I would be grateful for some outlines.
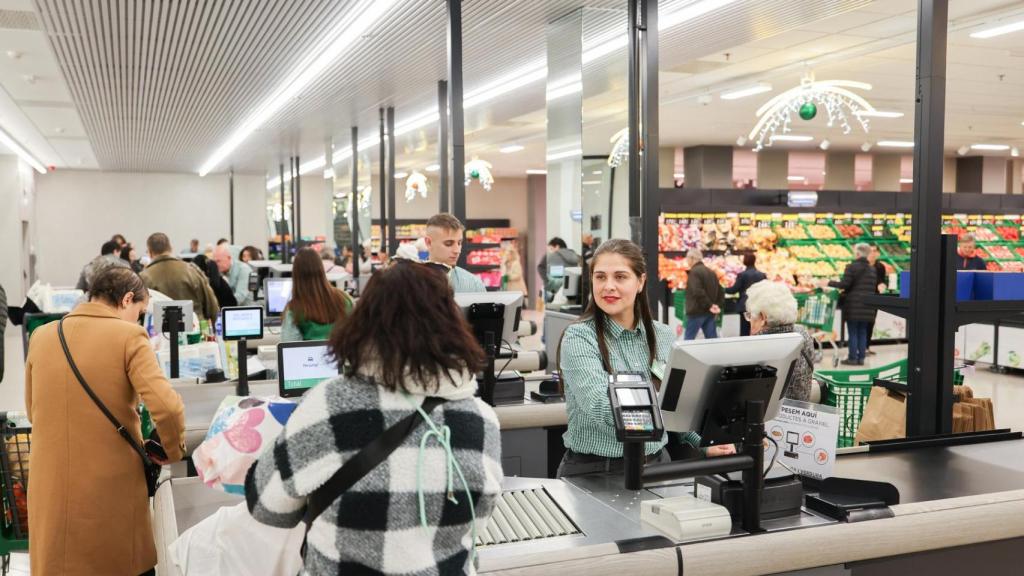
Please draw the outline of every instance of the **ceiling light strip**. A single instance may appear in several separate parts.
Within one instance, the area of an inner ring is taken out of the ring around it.
[[[4,130],[0,127],[0,143],[16,154],[20,159],[24,161],[40,174],[46,174],[46,169],[40,161],[35,158],[32,154]]]
[[[214,169],[232,152],[255,131],[289,103],[322,75],[333,62],[368,29],[390,9],[396,0],[361,0],[322,42],[304,58],[295,69],[259,107],[249,115],[239,128],[223,143],[199,169],[200,176],[204,176]],[[321,159],[320,168],[325,161]]]

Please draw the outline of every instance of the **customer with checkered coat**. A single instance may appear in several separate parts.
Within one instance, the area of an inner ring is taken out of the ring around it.
[[[373,275],[352,315],[332,333],[330,344],[340,364],[344,365],[343,375],[319,385],[306,394],[272,449],[265,452],[249,472],[246,482],[247,503],[254,518],[270,526],[293,527],[303,520],[309,495],[334,475],[344,463],[391,426],[416,411],[428,396],[445,400],[428,414],[433,426],[420,420],[396,451],[344,493],[313,522],[307,537],[303,574],[371,574],[439,575],[475,573],[472,537],[483,530],[501,489],[500,438],[498,421],[492,409],[475,397],[475,374],[485,358],[456,305],[445,275],[416,262],[400,262]],[[433,429],[448,437],[455,467]]]

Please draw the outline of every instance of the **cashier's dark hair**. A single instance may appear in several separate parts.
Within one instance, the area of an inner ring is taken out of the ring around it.
[[[334,329],[329,343],[335,357],[348,375],[372,374],[377,383],[389,391],[411,391],[405,382],[410,378],[421,383],[429,391],[437,391],[444,377],[454,381],[449,371],[467,370],[474,374],[483,368],[484,354],[455,300],[446,275],[419,263],[400,259],[388,268],[377,271],[370,277],[363,294],[348,320]]]
[[[90,285],[89,294],[90,301],[102,301],[110,305],[119,306],[126,294],[132,293],[132,303],[143,301],[149,297],[148,290],[139,276],[129,268],[121,266],[111,266],[103,270],[94,277]]]
[[[600,245],[594,253],[590,269],[591,279],[591,286],[593,286],[593,275],[602,256],[613,254],[624,258],[635,275],[639,278],[647,273],[646,263],[641,248],[636,244],[626,239],[610,239]],[[579,321],[594,320],[595,332],[603,367],[607,373],[612,371],[606,337],[606,327],[611,320],[597,304],[592,290],[587,307]],[[651,362],[657,358],[657,343],[650,308],[642,286],[636,297],[634,304],[634,314],[643,324]],[[557,351],[556,363],[561,374],[561,339]]]

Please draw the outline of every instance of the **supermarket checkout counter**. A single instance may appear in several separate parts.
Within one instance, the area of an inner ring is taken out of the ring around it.
[[[479,572],[489,574],[578,574],[588,576],[634,573],[641,565],[645,574],[781,574],[820,568],[803,574],[862,576],[895,573],[949,574],[955,565],[979,574],[1015,573],[1019,555],[1006,551],[1024,540],[1024,440],[1004,434],[974,439],[978,444],[954,445],[912,441],[856,450],[838,457],[833,476],[887,483],[899,493],[898,503],[887,499],[873,514],[850,514],[857,522],[844,522],[799,504],[774,517],[757,516],[761,531],[753,535],[743,529],[749,518],[726,524],[725,531],[704,539],[679,544],[640,519],[644,504],[694,493],[693,481],[657,473],[681,464],[639,466],[640,474],[593,474],[557,480],[505,476],[503,494],[486,527],[478,534]],[[616,430],[624,446],[629,470],[630,445],[638,446],[665,421],[667,429],[692,429],[693,419],[703,406],[735,406],[734,395],[715,400],[673,381],[674,370],[685,367],[684,380],[717,363],[713,354],[726,352],[722,340],[681,345],[696,362],[677,366],[673,355],[656,405],[648,396],[610,391]],[[220,507],[238,503],[242,499],[205,488],[195,478],[169,480],[160,486],[155,501],[154,523],[160,554],[179,534]],[[765,398],[776,399],[782,394],[776,375],[780,367],[791,365],[801,343],[771,336],[758,339],[761,343],[789,345],[786,350],[758,348],[747,338],[747,356],[763,352],[768,360],[753,372],[742,371],[707,375],[712,389],[746,397],[772,381]],[[524,405],[498,408],[503,429],[551,421],[556,405]],[[744,443],[741,455],[682,464],[707,468],[729,459],[738,464],[752,457],[758,479],[761,466],[753,456],[761,442]],[[664,396],[679,385],[678,409],[666,410]],[[747,400],[747,419],[741,424],[750,429],[749,413],[773,415],[773,408],[749,411],[758,398]],[[658,415],[650,428],[635,411],[649,410]],[[611,385],[651,386],[624,376]],[[638,489],[626,489],[627,483],[641,479]],[[161,575],[170,573],[161,555]],[[806,495],[818,489],[805,483]],[[861,512],[860,500],[849,507]],[[254,393],[267,384],[252,384]]]

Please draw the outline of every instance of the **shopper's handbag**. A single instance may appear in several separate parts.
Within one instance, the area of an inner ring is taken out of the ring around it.
[[[305,558],[308,534],[314,521],[336,501],[340,496],[371,471],[387,459],[419,425],[423,421],[417,410],[387,429],[346,462],[342,466],[332,477],[310,495],[307,500],[306,512],[303,520],[306,526],[306,535],[303,540],[302,554]],[[428,414],[438,405],[445,401],[439,397],[427,397],[422,405],[423,412]]]
[[[88,385],[76,365],[69,350],[63,331],[63,317],[58,324],[58,336],[66,358],[75,376],[87,394],[118,432],[140,457],[142,461],[143,469],[147,484],[148,495],[152,497],[156,494],[157,483],[161,470],[161,466],[153,461],[138,442],[132,437],[130,433],[112,414]]]

